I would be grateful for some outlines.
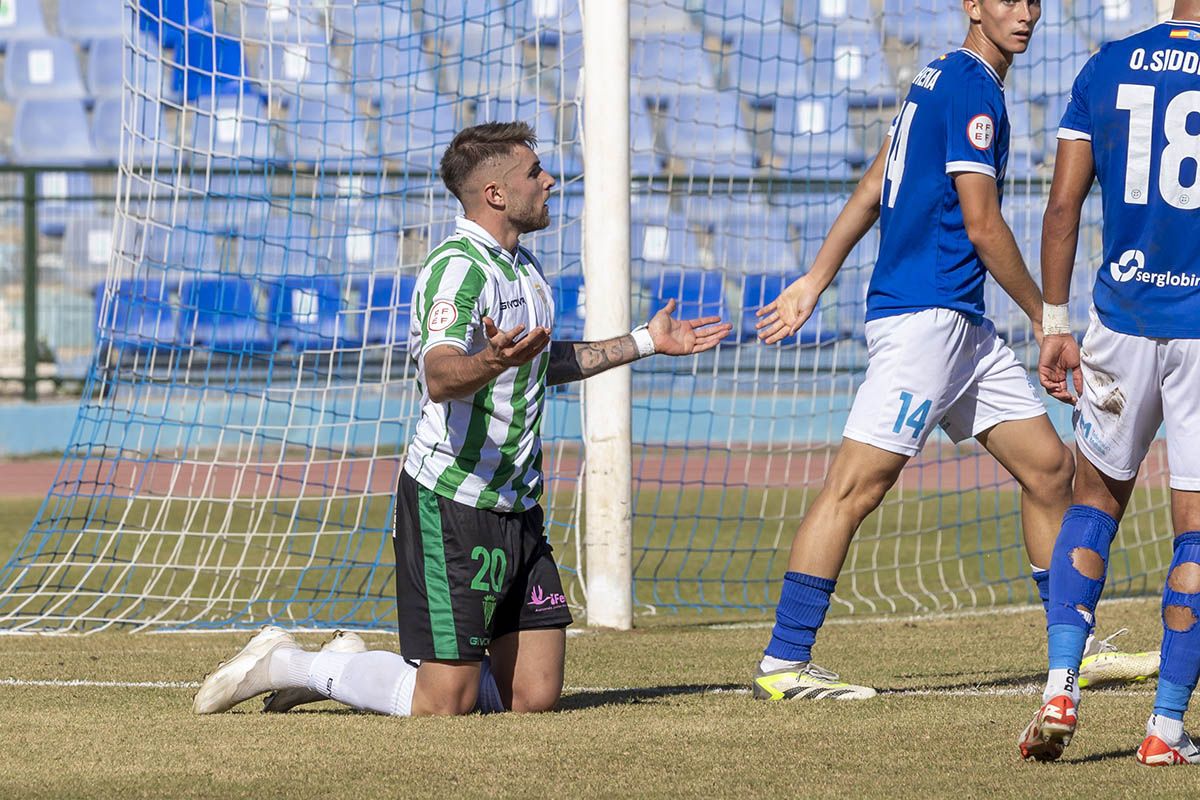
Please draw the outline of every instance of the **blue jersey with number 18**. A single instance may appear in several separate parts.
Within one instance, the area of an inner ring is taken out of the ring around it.
[[[1200,338],[1200,24],[1170,21],[1104,46],[1089,60],[1076,79],[1057,138],[1091,141],[1094,162],[1103,197],[1103,258],[1094,289],[1094,302],[1099,319],[1109,328],[1122,333],[1157,338]]]
[[[994,69],[975,53],[962,48],[934,60],[916,76],[892,128],[881,199],[880,249],[867,296],[867,321],[936,307],[952,309],[976,320],[984,315],[984,267],[967,235],[953,175],[972,171],[993,177],[1002,188],[1008,154],[1009,126],[1001,81]]]

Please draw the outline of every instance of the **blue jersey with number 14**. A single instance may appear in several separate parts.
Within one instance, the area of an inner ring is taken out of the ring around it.
[[[1102,47],[1083,68],[1075,82],[1057,138],[1090,141],[1103,201],[1103,256],[1094,290],[1095,309],[1104,326],[1122,333],[1155,338],[1200,338],[1200,24],[1169,21]]]
[[[975,53],[961,48],[934,60],[916,76],[892,128],[881,199],[880,250],[867,295],[867,320],[939,307],[958,311],[975,320],[984,315],[984,266],[968,238],[953,176],[966,171],[992,176],[1002,188],[1008,153],[1009,129],[1002,84],[994,69]]]

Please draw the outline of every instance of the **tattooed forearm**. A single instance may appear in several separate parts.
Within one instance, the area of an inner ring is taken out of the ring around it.
[[[556,385],[585,379],[614,367],[629,363],[638,358],[637,347],[632,336],[627,335],[597,342],[552,342],[550,349],[550,361],[547,373],[547,384]]]

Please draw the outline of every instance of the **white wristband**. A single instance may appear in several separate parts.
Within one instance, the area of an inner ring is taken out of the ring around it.
[[[1043,318],[1042,325],[1043,335],[1051,335],[1072,334],[1069,316],[1069,306],[1065,304],[1061,305],[1054,305],[1043,302]]]
[[[648,330],[648,324],[643,324],[634,328],[630,333],[638,350],[639,358],[643,358],[654,354],[657,352],[654,345],[653,340]]]

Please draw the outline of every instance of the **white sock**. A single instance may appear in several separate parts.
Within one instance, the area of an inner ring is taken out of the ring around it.
[[[410,716],[417,669],[400,655],[389,651],[370,651],[363,653],[307,652],[298,648],[279,648],[273,653],[270,667],[270,677],[274,689],[307,687],[321,695],[358,709],[393,716]]]
[[[1080,700],[1080,690],[1078,680],[1078,670],[1060,668],[1049,671],[1047,680],[1043,695],[1043,702],[1047,702],[1054,697],[1064,694],[1069,695],[1077,707]]]
[[[1183,721],[1152,713],[1147,724],[1147,733],[1153,733],[1169,745],[1174,747],[1180,744],[1184,735]]]
[[[508,710],[501,699],[495,679],[490,668],[490,661],[486,656],[481,663],[480,680],[477,703],[477,709],[483,714],[504,712]]]
[[[1091,649],[1096,639],[1095,635],[1090,632],[1085,642],[1085,646],[1083,652],[1083,656],[1086,657],[1091,654]]]
[[[269,677],[273,691],[294,688],[303,688],[307,686],[307,677],[312,660],[318,653],[306,651],[298,647],[278,647],[272,653],[269,668]]]
[[[766,655],[765,654],[760,662],[760,669],[764,672],[770,672],[794,666],[802,662],[789,661]]]

